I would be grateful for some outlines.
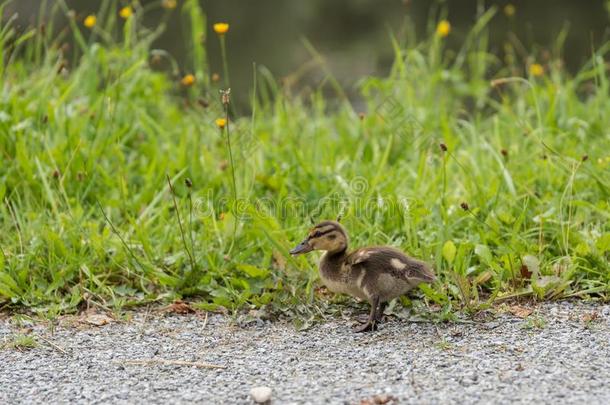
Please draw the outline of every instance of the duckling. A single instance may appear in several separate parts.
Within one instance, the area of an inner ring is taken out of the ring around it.
[[[387,302],[406,293],[421,283],[432,283],[436,278],[430,266],[423,262],[410,257],[397,249],[385,246],[364,247],[348,253],[348,236],[342,225],[335,221],[323,221],[314,226],[303,241],[290,251],[290,255],[300,255],[316,250],[326,251],[319,264],[320,275],[323,282],[331,291],[350,295],[369,302],[371,307],[368,319],[361,327],[357,328],[355,332],[375,331],[377,323],[381,320]]]

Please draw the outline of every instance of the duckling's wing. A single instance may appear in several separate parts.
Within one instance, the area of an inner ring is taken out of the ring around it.
[[[351,266],[356,266],[363,267],[371,271],[378,271],[391,273],[396,278],[408,280],[420,280],[423,282],[432,282],[435,278],[434,273],[428,264],[408,256],[399,250],[391,247],[368,247],[359,249],[353,252],[348,256],[347,261]]]
[[[354,251],[349,254],[346,260],[350,265],[355,265],[368,262],[372,255],[376,255],[381,248],[375,247],[368,247],[364,248],[361,248]]]

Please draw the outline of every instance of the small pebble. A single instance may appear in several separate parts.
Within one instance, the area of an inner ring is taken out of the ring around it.
[[[253,399],[256,403],[266,403],[270,401],[271,400],[272,390],[270,387],[262,386],[258,386],[260,387],[255,387],[251,389],[250,394]]]

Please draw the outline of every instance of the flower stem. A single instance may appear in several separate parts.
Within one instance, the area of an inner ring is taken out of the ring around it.
[[[231,170],[232,177],[233,197],[235,202],[237,199],[237,192],[235,172],[234,163],[231,144],[230,138],[229,119],[229,108],[228,104],[225,104],[226,131],[227,146],[229,154]]]
[[[223,63],[224,79],[225,88],[230,88],[230,82],[228,66],[226,52],[225,39],[224,35],[222,35],[218,38],[220,39],[221,51],[222,59]]]
[[[169,186],[170,193],[172,197],[174,207],[178,221],[181,236],[184,248],[191,265],[191,273],[184,278],[182,282],[184,283],[188,280],[194,275],[196,271],[196,267],[195,260],[191,252],[188,247],[186,240],[185,234],[180,215],[175,195],[175,191],[172,184],[170,179],[169,174],[166,174],[167,181]]]
[[[226,130],[227,146],[229,153],[230,162],[232,179],[233,195],[233,207],[235,208],[237,204],[237,190],[235,173],[235,169],[230,138],[229,107],[229,103],[224,103],[226,124]],[[231,252],[234,245],[237,231],[237,219],[236,211],[234,209],[233,221],[234,224],[233,229],[233,235],[230,247],[229,248],[228,253]]]

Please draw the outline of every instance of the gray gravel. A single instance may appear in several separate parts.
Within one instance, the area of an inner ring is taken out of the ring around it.
[[[561,302],[539,305],[526,320],[500,311],[483,322],[452,324],[415,323],[396,319],[387,321],[378,332],[370,334],[350,333],[351,321],[334,318],[300,333],[290,324],[261,322],[245,327],[238,326],[227,317],[211,314],[206,322],[204,314],[152,316],[137,312],[131,321],[122,321],[99,327],[77,323],[61,325],[53,331],[48,326],[20,324],[13,319],[0,320],[0,345],[11,341],[17,333],[30,333],[38,337],[38,346],[32,349],[5,348],[0,350],[0,403],[138,403],[189,402],[229,404],[250,402],[249,393],[253,386],[266,385],[273,389],[273,404],[307,403],[355,403],[382,394],[392,395],[400,403],[520,403],[534,401],[538,403],[610,403],[610,305]],[[122,364],[123,360],[167,359],[213,363],[227,368],[211,369],[188,366],[150,364],[142,365]]]

